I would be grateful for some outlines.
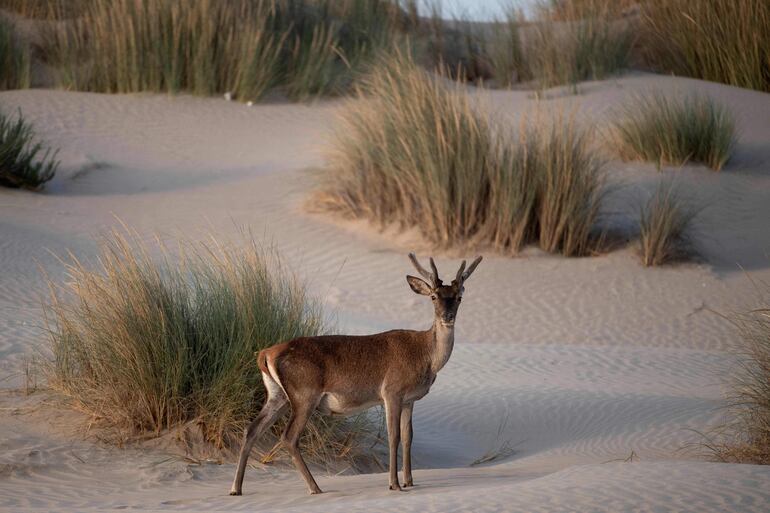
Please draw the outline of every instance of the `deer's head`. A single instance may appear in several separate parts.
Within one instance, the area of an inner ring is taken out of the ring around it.
[[[464,283],[482,260],[481,256],[477,257],[466,270],[466,261],[462,262],[454,280],[448,285],[444,285],[439,277],[437,268],[432,257],[430,259],[430,272],[421,266],[414,253],[410,253],[409,258],[416,269],[427,281],[411,275],[406,276],[407,281],[414,292],[418,294],[429,296],[433,303],[435,316],[435,320],[446,326],[453,326],[464,290]]]

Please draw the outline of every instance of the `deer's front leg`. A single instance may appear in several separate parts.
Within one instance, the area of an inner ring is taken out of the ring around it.
[[[402,402],[400,397],[387,397],[384,402],[388,435],[389,447],[389,486],[390,490],[401,490],[398,479],[397,462],[398,448],[400,441],[400,422],[402,407]]]
[[[403,476],[404,482],[404,487],[409,487],[413,486],[413,482],[411,470],[411,453],[412,431],[412,419],[413,403],[409,403],[404,405],[401,410],[400,423],[400,432],[402,443]]]

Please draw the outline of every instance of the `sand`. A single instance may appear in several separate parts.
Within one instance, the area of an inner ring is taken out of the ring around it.
[[[256,465],[247,471],[243,497],[228,497],[234,464],[193,464],[156,449],[110,447],[80,433],[77,415],[54,406],[45,392],[22,395],[28,355],[45,347],[40,301],[47,291],[41,268],[57,281],[64,277],[56,256],[69,250],[84,258],[95,255],[95,238],[121,220],[148,237],[197,239],[211,234],[236,240],[241,228],[278,249],[335,316],[340,332],[369,333],[397,327],[426,328],[431,321],[430,305],[408,289],[403,276],[411,269],[404,253],[413,247],[425,251],[413,238],[380,233],[360,223],[341,223],[303,210],[343,100],[322,101],[311,105],[267,104],[250,107],[225,100],[157,95],[104,95],[46,90],[0,92],[0,109],[21,109],[43,138],[61,149],[62,170],[42,194],[0,189],[0,510],[9,512],[138,510],[229,511],[690,511],[767,511],[770,504],[770,468],[712,462],[703,455],[701,435],[723,422],[726,395],[741,343],[733,327],[718,315],[754,305],[757,280],[770,280],[770,95],[687,79],[633,73],[619,79],[582,84],[578,96],[552,95],[543,106],[577,108],[579,121],[597,125],[631,93],[656,89],[672,92],[696,90],[722,100],[737,116],[740,135],[734,159],[721,174],[696,166],[668,170],[704,209],[698,218],[695,238],[700,257],[694,262],[656,269],[643,269],[632,246],[599,257],[568,259],[529,249],[516,259],[489,253],[468,284],[458,321],[456,350],[428,396],[415,406],[415,488],[401,493],[387,491],[387,474],[333,475],[320,468],[313,469],[324,495],[310,497],[292,467]],[[636,208],[662,177],[650,164],[609,162],[610,181],[620,186],[608,203],[604,218],[620,227],[632,226]],[[537,103],[527,91],[475,92],[481,103],[510,123]],[[439,270],[453,273],[461,255],[438,253]]]

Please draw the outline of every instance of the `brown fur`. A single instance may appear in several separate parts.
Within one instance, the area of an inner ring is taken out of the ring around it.
[[[454,322],[464,289],[463,285],[480,261],[479,256],[466,271],[464,261],[451,285],[442,285],[434,261],[430,260],[432,272],[426,271],[411,253],[410,258],[417,269],[429,282],[407,275],[407,280],[414,293],[430,296],[434,306],[434,324],[427,331],[395,330],[364,336],[335,335],[297,338],[260,351],[257,360],[269,396],[260,414],[247,428],[231,495],[240,495],[248,454],[255,440],[277,419],[288,403],[293,411],[281,439],[312,494],[321,492],[307,467],[298,449],[299,437],[311,413],[318,408],[322,413],[346,415],[379,404],[385,405],[390,455],[390,489],[400,490],[396,467],[398,447],[403,434],[404,486],[412,486],[410,447],[413,403],[426,395],[451,353],[454,341]]]

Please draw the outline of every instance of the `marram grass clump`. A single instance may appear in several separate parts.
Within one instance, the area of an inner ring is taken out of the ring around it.
[[[380,48],[392,40],[400,12],[395,5],[385,1],[341,0],[234,0],[225,2],[214,0],[92,0],[77,19],[51,27],[43,49],[46,59],[59,71],[60,86],[69,89],[114,93],[137,92],[187,92],[198,95],[230,93],[239,100],[256,101],[273,88],[282,89],[291,99],[302,99],[337,92],[347,87],[356,71]]]
[[[74,405],[125,438],[158,434],[193,424],[208,445],[223,449],[239,444],[241,431],[258,412],[265,395],[255,353],[275,343],[301,336],[319,334],[324,330],[319,303],[308,297],[301,283],[281,265],[274,254],[249,243],[239,249],[216,242],[181,244],[175,257],[162,243],[145,244],[133,233],[114,232],[103,241],[95,267],[70,257],[64,285],[51,283],[51,302],[47,308],[53,360],[47,370],[51,385],[71,399]],[[305,448],[319,460],[328,461],[339,455],[351,456],[362,428],[359,420],[333,422],[316,415],[304,438]]]
[[[688,234],[696,212],[679,191],[674,183],[670,181],[662,181],[642,209],[640,215],[640,232],[639,236],[641,261],[646,266],[659,266],[667,263],[685,258],[691,249]]]
[[[359,97],[346,108],[329,155],[329,165],[320,191],[312,199],[312,208],[339,213],[346,217],[367,219],[381,226],[395,223],[402,228],[416,228],[431,244],[442,248],[469,245],[487,245],[509,255],[532,241],[548,251],[577,256],[590,252],[603,189],[601,165],[591,150],[585,134],[572,119],[561,115],[552,120],[524,120],[517,135],[491,120],[468,96],[463,83],[454,83],[420,69],[409,57],[395,56],[381,63],[363,82]]]
[[[599,0],[573,6],[571,2],[563,2],[563,10],[560,14],[570,21],[553,21],[559,17],[554,6],[541,7],[539,19],[529,27],[525,55],[532,74],[540,88],[548,88],[561,85],[570,85],[574,88],[579,81],[604,79],[629,67],[631,50],[634,43],[633,29],[627,21],[615,18],[613,2]]]
[[[729,400],[729,421],[719,429],[716,440],[711,440],[707,445],[722,461],[770,465],[770,286],[766,283],[759,283],[761,298],[757,308],[728,317],[739,330],[743,343],[742,351],[739,357],[739,367],[734,374]]]
[[[33,128],[22,116],[20,111],[14,118],[0,112],[0,186],[36,190],[53,178],[59,164],[55,157],[57,152],[45,147],[42,142],[36,141],[36,136]]]
[[[648,65],[663,72],[693,77],[766,92],[770,92],[770,2],[762,0],[647,0],[641,3],[640,46]]]
[[[627,160],[642,160],[654,162],[659,168],[664,165],[682,165],[688,162],[702,163],[716,171],[721,170],[729,160],[735,144],[736,132],[734,119],[727,109],[709,97],[692,94],[676,96],[667,96],[659,92],[633,97],[612,115],[610,138],[620,157]]]

